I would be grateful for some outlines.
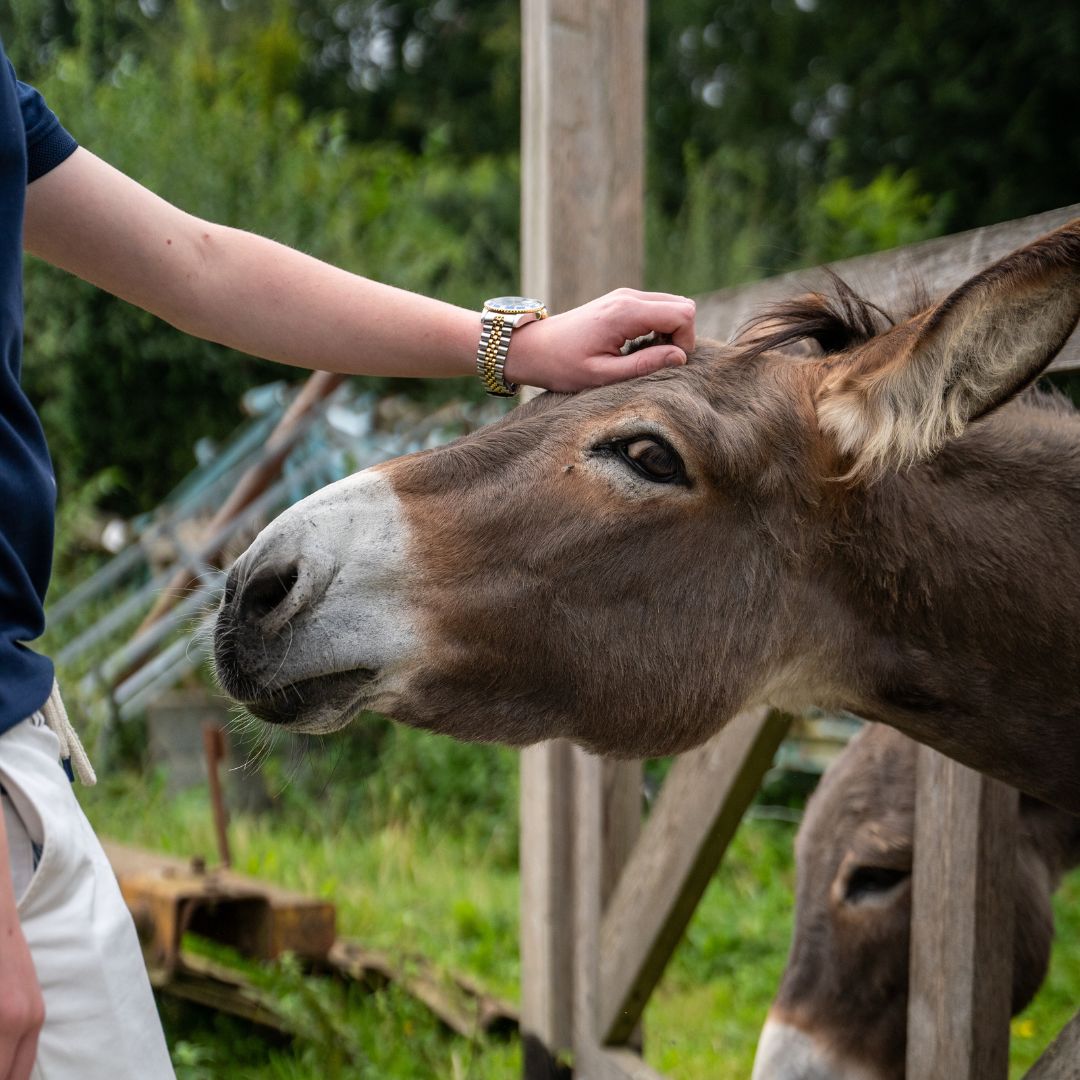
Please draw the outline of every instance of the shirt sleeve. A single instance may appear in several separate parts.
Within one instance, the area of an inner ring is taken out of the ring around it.
[[[27,159],[27,183],[32,182],[51,170],[71,155],[77,147],[77,142],[62,126],[39,92],[25,83],[17,82],[17,90],[25,131]]]

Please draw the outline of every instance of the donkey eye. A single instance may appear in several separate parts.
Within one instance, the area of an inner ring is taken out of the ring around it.
[[[621,457],[646,479],[656,482],[668,483],[683,479],[683,465],[678,455],[666,444],[655,438],[649,437],[638,437],[617,444],[616,448]]]
[[[848,878],[844,896],[845,902],[856,903],[884,895],[898,886],[910,877],[910,871],[896,868],[868,866],[857,866]]]

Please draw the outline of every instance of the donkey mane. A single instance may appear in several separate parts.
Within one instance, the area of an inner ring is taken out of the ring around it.
[[[789,300],[769,305],[741,326],[736,335],[740,358],[751,359],[765,352],[788,349],[803,342],[814,342],[826,356],[864,344],[896,324],[898,319],[878,305],[857,293],[845,280],[831,270],[827,270],[832,292],[814,291]],[[918,287],[904,318],[927,306],[926,294]]]

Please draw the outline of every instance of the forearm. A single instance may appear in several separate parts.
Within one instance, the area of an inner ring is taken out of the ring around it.
[[[174,207],[82,149],[69,161],[31,186],[28,200],[26,247],[32,252],[161,317],[182,330],[264,358],[307,367],[355,373],[431,376],[467,375],[473,369],[480,315],[349,273],[263,237],[202,221]],[[67,211],[61,219],[54,212],[59,204]]]
[[[479,314],[354,275],[262,237],[202,221],[174,207],[82,148],[27,188],[25,249],[160,317],[183,330],[254,355],[296,365],[348,373],[429,377],[461,375],[473,372],[480,329]],[[534,321],[515,330],[505,370],[507,380],[572,392],[682,363],[694,343],[694,304],[684,297],[622,289],[539,323]],[[619,352],[624,341],[652,331],[668,335],[671,340],[626,357]]]
[[[349,373],[433,377],[465,375],[475,370],[475,353],[480,331],[479,314],[343,271],[263,237],[219,226],[203,225],[193,241],[200,249],[197,264],[203,268],[187,304],[169,320],[185,331],[261,357],[297,365]]]

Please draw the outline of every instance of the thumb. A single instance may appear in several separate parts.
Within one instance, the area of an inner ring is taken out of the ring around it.
[[[628,370],[624,378],[646,375],[666,367],[681,366],[686,363],[687,357],[683,350],[670,344],[662,344],[637,350],[624,358]]]

